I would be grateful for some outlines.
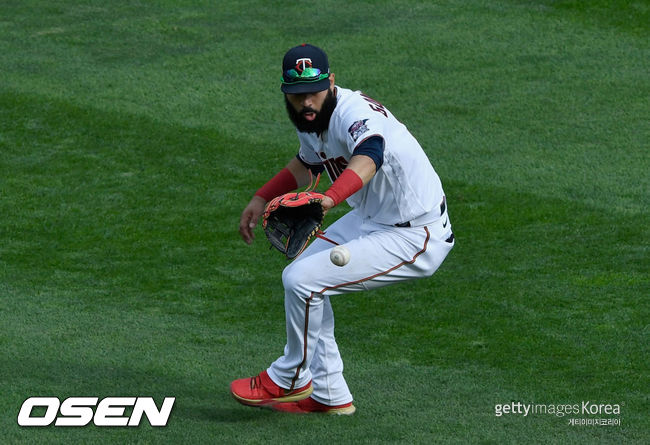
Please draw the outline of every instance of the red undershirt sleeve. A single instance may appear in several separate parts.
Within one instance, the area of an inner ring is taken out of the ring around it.
[[[294,175],[285,167],[256,192],[255,195],[261,197],[267,202],[278,196],[295,190],[298,186]]]

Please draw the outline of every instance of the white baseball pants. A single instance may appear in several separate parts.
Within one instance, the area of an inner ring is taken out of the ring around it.
[[[334,265],[329,258],[332,243],[318,238],[292,263],[285,268],[282,276],[285,293],[285,305],[287,341],[283,355],[270,365],[267,371],[271,379],[281,387],[291,389],[302,387],[312,380],[313,390],[312,399],[328,405],[341,405],[352,401],[352,396],[342,375],[343,364],[334,335],[334,317],[329,297],[336,294],[368,290],[407,280],[431,276],[439,267],[454,244],[450,223],[446,211],[432,222],[423,226],[409,227],[394,227],[365,221],[353,210],[338,220],[326,230],[326,237],[348,248],[351,254],[350,262],[342,267]]]

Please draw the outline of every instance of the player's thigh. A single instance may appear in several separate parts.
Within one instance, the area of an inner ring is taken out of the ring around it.
[[[361,236],[360,228],[362,224],[362,218],[358,215],[356,211],[350,211],[326,228],[323,235],[326,239],[316,238],[300,256],[294,262],[299,262],[311,255],[324,250],[329,250],[338,244],[344,244],[350,240]]]
[[[347,292],[367,290],[406,280],[424,277],[430,275],[436,267],[433,253],[430,249],[428,232],[423,228],[415,229],[376,230],[368,231],[361,236],[344,243],[351,253],[350,262],[342,267],[334,265],[329,258],[329,249],[318,251],[285,269],[285,284],[305,292],[315,292],[331,295]]]

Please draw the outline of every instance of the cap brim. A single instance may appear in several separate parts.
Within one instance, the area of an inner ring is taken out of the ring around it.
[[[291,84],[281,84],[281,89],[284,93],[291,94],[295,94],[314,93],[318,92],[323,91],[329,88],[330,84],[329,77],[315,82],[299,82]]]

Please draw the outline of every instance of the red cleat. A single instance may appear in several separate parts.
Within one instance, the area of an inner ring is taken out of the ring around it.
[[[279,403],[271,406],[271,408],[277,411],[306,414],[309,413],[321,413],[335,415],[352,415],[356,410],[352,402],[341,405],[331,406],[323,404],[311,398],[307,398],[296,402]]]
[[[313,391],[311,381],[303,387],[291,390],[284,389],[275,384],[268,375],[266,370],[254,377],[241,379],[231,382],[230,389],[233,396],[236,400],[245,405],[256,406],[262,406],[285,402],[295,402],[307,398]]]

